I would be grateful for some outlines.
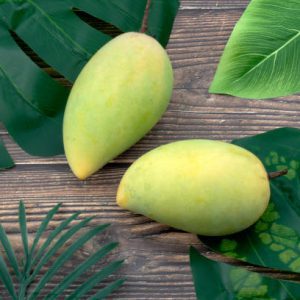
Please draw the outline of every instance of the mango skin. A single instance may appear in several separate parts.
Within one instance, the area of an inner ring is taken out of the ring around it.
[[[67,159],[74,174],[80,179],[85,179],[98,170],[108,162],[132,146],[146,134],[158,121],[167,108],[172,93],[173,83],[173,71],[170,61],[166,52],[156,40],[146,34],[130,32],[120,35],[109,42],[94,55],[83,69],[72,88],[67,104],[64,117],[63,130],[64,147]]]
[[[252,153],[240,147],[223,142],[206,140],[186,140],[164,145],[149,152],[137,160],[127,171],[121,181],[117,194],[117,201],[118,205],[133,212],[141,214],[159,222],[182,230],[201,235],[212,236],[222,236],[242,231],[257,221],[266,209],[270,198],[270,188],[268,176],[260,160]]]

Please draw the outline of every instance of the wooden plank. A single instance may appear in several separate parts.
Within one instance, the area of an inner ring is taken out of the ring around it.
[[[171,104],[167,112],[157,126],[139,143],[85,182],[77,181],[70,171],[63,156],[52,158],[33,158],[26,154],[10,140],[5,130],[0,128],[0,132],[17,164],[15,169],[0,173],[0,221],[5,227],[17,250],[21,253],[18,232],[17,208],[19,199],[23,198],[28,208],[29,231],[35,232],[45,213],[58,202],[64,203],[60,213],[51,226],[55,227],[59,221],[79,210],[84,211],[81,217],[96,216],[89,227],[93,227],[102,223],[110,222],[114,225],[103,235],[96,238],[79,252],[57,277],[46,287],[46,292],[51,291],[57,282],[65,276],[79,260],[96,250],[106,241],[117,240],[121,245],[108,259],[125,258],[125,263],[120,272],[108,281],[125,276],[127,280],[125,286],[113,295],[112,299],[195,299],[193,284],[188,259],[188,249],[191,244],[200,249],[202,253],[207,253],[196,236],[171,229],[167,226],[155,223],[144,217],[124,211],[115,204],[115,196],[118,184],[129,163],[145,152],[159,145],[179,139],[198,138],[207,138],[225,140],[255,134],[278,127],[287,126],[299,127],[300,96],[292,96],[266,101],[253,101],[227,96],[209,95],[207,91],[224,47],[234,25],[239,18],[248,2],[244,0],[182,0],[181,9],[177,18],[168,49],[175,71],[175,89]],[[59,81],[67,85],[69,84],[41,61],[36,60],[38,64]],[[82,281],[73,284],[69,291],[74,290]],[[95,20],[91,18],[90,23],[97,27],[105,25],[95,25]],[[107,32],[113,35],[115,31],[108,27]],[[0,285],[0,297],[4,291]],[[218,256],[210,254],[213,258]]]
[[[299,127],[300,97],[295,95],[278,99],[263,101],[240,99],[236,97],[208,94],[208,89],[223,49],[234,25],[240,16],[241,11],[231,10],[211,10],[205,11],[199,10],[180,10],[168,48],[175,72],[175,88],[171,103],[167,112],[155,128],[140,142],[124,154],[115,160],[115,162],[131,162],[147,151],[159,145],[180,139],[201,138],[208,138],[228,141],[239,137],[257,134],[274,128],[287,126],[294,127]],[[38,164],[45,163],[66,163],[65,157],[61,156],[49,159],[31,157],[25,153],[10,140],[4,130],[0,128],[0,133],[7,145],[10,152],[17,163],[22,164],[34,163]]]
[[[186,10],[197,9],[230,9],[237,8],[242,9],[246,7],[250,1],[248,0],[197,0],[181,0],[181,9],[183,10],[188,9]]]

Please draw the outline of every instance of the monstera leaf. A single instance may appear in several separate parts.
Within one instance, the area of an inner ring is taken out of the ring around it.
[[[248,98],[270,98],[282,96],[300,92],[300,0],[252,0],[250,4],[234,29],[226,47],[212,84],[210,88],[210,93],[230,94],[236,96]]]
[[[6,260],[0,254],[0,280],[3,284],[8,295],[14,300],[33,300],[40,299],[40,294],[43,292],[44,288],[51,280],[70,259],[75,253],[94,237],[104,231],[109,224],[99,225],[83,233],[79,233],[93,218],[86,218],[73,224],[81,213],[75,213],[65,220],[61,221],[53,231],[49,230],[48,226],[59,209],[61,204],[57,205],[48,212],[38,229],[31,245],[29,242],[24,202],[20,202],[19,209],[19,219],[21,238],[23,246],[23,253],[24,257],[21,259],[17,257],[5,231],[0,223],[0,241],[6,255]],[[95,272],[91,277],[85,273],[92,268],[95,268],[95,264],[106,257],[118,244],[113,242],[100,248],[83,262],[79,264],[56,285],[43,299],[54,300],[64,296],[64,299],[81,299],[101,282],[114,272],[119,269],[124,261],[118,261],[107,263],[102,269]],[[94,295],[88,298],[93,300],[104,299],[123,284],[124,279],[118,279],[101,289],[99,288]],[[76,282],[80,277],[83,283],[72,291],[68,290],[72,283]],[[13,284],[16,280],[18,284]],[[51,261],[51,267],[48,266]]]
[[[7,169],[13,167],[14,165],[13,161],[9,154],[5,148],[3,141],[2,141],[0,137],[0,170],[5,169]]]
[[[298,284],[282,280],[277,280],[260,274],[255,272],[250,272],[244,268],[231,266],[227,264],[213,261],[199,254],[195,248],[190,248],[190,260],[194,281],[197,299],[202,300],[227,300],[231,299],[242,300],[251,300],[255,299],[268,300],[293,300],[300,299],[300,285]]]
[[[233,257],[255,264],[300,273],[300,151],[299,147],[300,143],[300,130],[291,128],[281,128],[262,134],[255,136],[233,141],[233,143],[248,149],[259,157],[269,172],[284,169],[288,169],[288,174],[279,178],[271,180],[271,201],[265,213],[257,223],[247,230],[235,235],[229,236],[222,238],[207,238],[201,237],[201,240],[210,247],[227,255]]]
[[[175,16],[179,6],[179,0],[138,0],[53,0],[49,1],[41,0],[9,0],[0,2],[0,119],[14,139],[24,150],[33,155],[50,156],[63,153],[62,138],[62,118],[67,97],[69,92],[67,88],[61,85],[36,65],[21,49],[15,38],[17,36],[43,60],[68,80],[73,82],[82,68],[93,54],[103,45],[110,40],[111,36],[95,29],[83,21],[76,13],[78,9],[114,25],[122,31],[139,31],[143,23],[143,19],[147,21],[147,33],[155,37],[164,47],[167,43]],[[145,11],[147,12],[148,18],[144,18]]]

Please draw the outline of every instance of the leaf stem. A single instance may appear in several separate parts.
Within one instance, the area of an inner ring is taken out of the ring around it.
[[[276,171],[268,173],[268,177],[270,181],[271,180],[276,178],[287,174],[288,173],[288,169],[283,169],[285,170]]]
[[[147,31],[148,27],[148,22],[150,7],[152,0],[147,0],[147,2],[145,10],[143,19],[142,24],[140,31],[141,33],[145,33]]]

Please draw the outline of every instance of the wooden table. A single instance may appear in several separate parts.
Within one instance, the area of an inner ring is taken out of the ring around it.
[[[108,222],[113,224],[106,234],[97,238],[87,245],[73,261],[75,265],[80,258],[94,251],[105,240],[114,240],[119,242],[120,246],[108,259],[125,258],[125,263],[121,270],[112,279],[127,276],[126,284],[111,297],[115,299],[196,299],[189,264],[188,249],[191,244],[203,249],[196,236],[178,231],[152,221],[142,216],[132,214],[119,208],[115,202],[116,189],[123,174],[130,164],[143,153],[159,145],[180,139],[203,138],[227,140],[260,133],[278,127],[288,126],[299,127],[300,109],[300,96],[292,96],[274,100],[262,101],[253,101],[226,96],[208,94],[208,88],[213,76],[221,54],[234,25],[241,15],[248,2],[247,0],[182,0],[182,5],[175,23],[168,49],[175,71],[175,87],[171,105],[159,124],[138,144],[86,181],[78,181],[71,172],[63,156],[48,159],[31,157],[23,152],[8,136],[4,129],[0,133],[16,163],[15,169],[0,173],[0,220],[9,233],[16,247],[21,246],[18,238],[17,209],[19,200],[24,198],[27,208],[30,233],[34,232],[47,211],[58,202],[64,202],[57,221],[65,218],[75,211],[82,211],[82,216],[96,216],[90,226]],[[48,292],[63,276],[63,272],[47,288]],[[69,272],[73,264],[68,264],[64,270]],[[72,290],[78,285],[74,283]]]

